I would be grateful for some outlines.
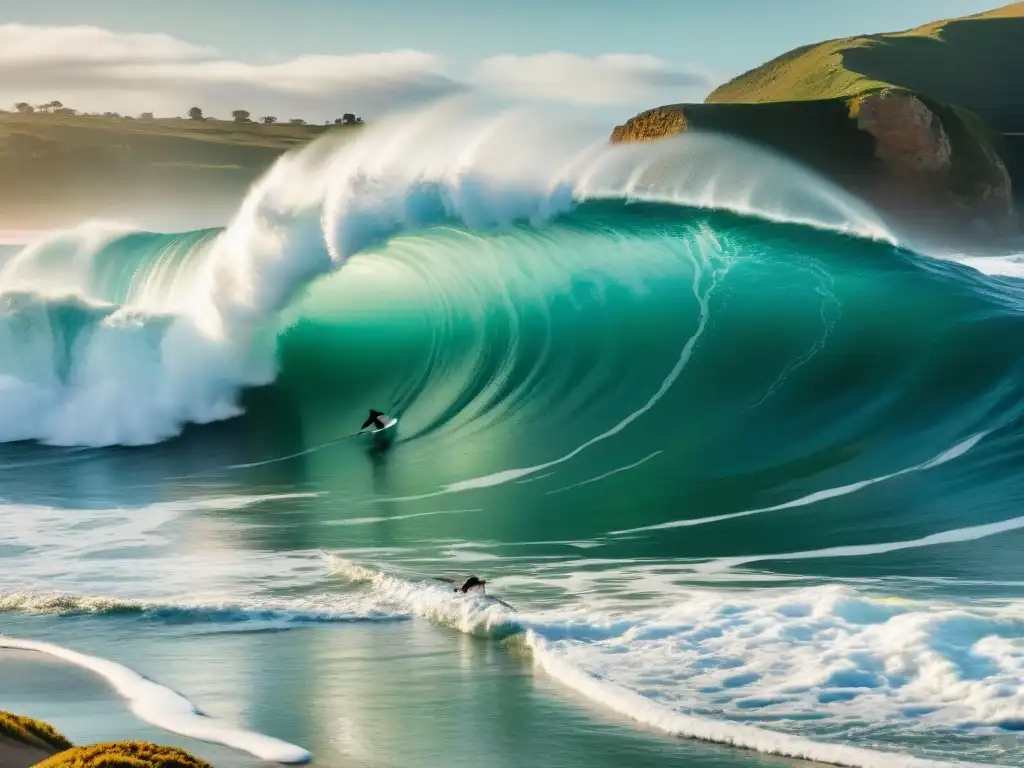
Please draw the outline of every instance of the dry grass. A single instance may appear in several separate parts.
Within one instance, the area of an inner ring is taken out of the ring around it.
[[[72,747],[72,743],[49,724],[29,717],[5,711],[0,711],[0,733],[29,746],[35,746],[40,743],[55,750],[65,750]]]
[[[69,749],[54,755],[32,768],[212,768],[209,764],[177,748],[161,746],[146,742],[127,741],[103,743]]]

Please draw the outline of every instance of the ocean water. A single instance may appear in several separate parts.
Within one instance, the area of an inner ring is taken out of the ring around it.
[[[1024,404],[1024,258],[1016,254],[950,254],[917,246],[884,217],[805,170],[732,139],[700,134],[652,144],[606,147],[602,129],[522,112],[488,113],[456,102],[376,125],[348,144],[319,143],[281,159],[222,229],[157,234],[95,221],[2,252],[0,294],[0,707],[45,717],[77,741],[137,736],[186,746],[221,766],[312,760],[317,765],[743,766],[792,764],[792,757],[850,766],[1024,765],[1024,491],[1020,418]],[[399,417],[398,438],[385,452],[354,435],[371,407]],[[487,579],[491,599],[455,597],[448,582],[474,574]]]

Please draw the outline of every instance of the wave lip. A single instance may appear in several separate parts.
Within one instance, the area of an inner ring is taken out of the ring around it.
[[[112,661],[79,653],[54,644],[30,640],[0,637],[0,648],[35,652],[55,657],[93,672],[108,681],[118,693],[129,701],[132,711],[142,719],[166,730],[203,741],[222,744],[248,753],[268,761],[286,764],[296,764],[310,762],[312,754],[301,747],[263,734],[234,727],[225,722],[208,716],[197,709],[193,703],[180,694]]]

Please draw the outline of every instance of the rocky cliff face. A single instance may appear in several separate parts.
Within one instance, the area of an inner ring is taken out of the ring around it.
[[[625,124],[614,127],[611,137],[611,143],[645,141],[654,140],[678,134],[687,130],[688,123],[682,106],[666,106],[647,111],[629,120]]]
[[[962,133],[954,143],[941,116],[914,93],[898,89],[886,89],[851,100],[851,114],[859,129],[871,135],[875,142],[875,156],[879,161],[878,194],[891,205],[895,192],[903,196],[901,208],[925,207],[938,213],[956,215],[959,225],[963,219],[977,227],[1000,230],[1009,227],[1013,220],[1012,185],[1004,163],[984,135],[970,133],[968,125],[947,107],[947,122],[957,122]]]
[[[694,130],[713,130],[732,134],[782,153],[814,169],[874,204],[884,214],[911,220],[925,227],[1005,233],[1014,227],[1012,184],[1005,166],[979,122],[976,126],[970,115],[901,89],[885,89],[848,99],[766,104],[685,104],[664,106],[641,113],[612,130],[611,143],[650,141]]]
[[[899,173],[943,172],[952,170],[952,152],[949,138],[939,118],[914,95],[904,91],[883,91],[854,99],[851,103],[851,115],[855,117],[858,128],[871,134],[876,142],[875,156],[891,171]]]

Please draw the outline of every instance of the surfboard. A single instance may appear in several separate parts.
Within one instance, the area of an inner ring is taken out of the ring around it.
[[[383,449],[389,447],[393,442],[397,434],[398,418],[393,418],[388,421],[385,427],[366,432],[370,439],[374,448],[379,449]]]
[[[488,605],[499,605],[503,607],[515,611],[514,607],[502,599],[487,594],[476,589],[472,589],[467,593],[455,592],[455,598],[462,600],[467,600]]]

